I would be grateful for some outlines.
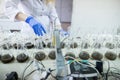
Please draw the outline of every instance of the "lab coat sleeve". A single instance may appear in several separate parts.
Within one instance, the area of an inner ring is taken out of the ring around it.
[[[52,6],[52,3],[48,3],[49,11],[49,15],[51,22],[55,22],[55,25],[60,25],[61,27],[61,24],[58,16],[55,8],[53,4]]]
[[[18,5],[20,1],[21,0],[7,0],[5,6],[5,15],[9,17],[10,20],[15,21],[15,17],[19,11],[20,12],[21,12],[18,7]]]

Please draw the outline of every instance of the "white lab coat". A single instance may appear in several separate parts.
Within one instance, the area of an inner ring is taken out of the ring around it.
[[[60,25],[60,22],[57,14],[56,11],[55,7],[50,3],[46,5],[46,4],[45,0],[7,0],[6,3],[6,7],[5,5],[6,9],[6,15],[13,21],[15,21],[15,17],[18,12],[23,12],[28,15],[31,15],[37,19],[45,28],[47,32],[50,32],[51,31],[50,22],[55,21],[55,22],[56,25]],[[23,29],[24,30],[25,30],[24,32],[30,33],[32,29],[29,28],[31,27],[26,26],[26,27],[25,29],[25,25]],[[23,11],[21,11],[18,7],[19,4],[21,4],[23,8]]]

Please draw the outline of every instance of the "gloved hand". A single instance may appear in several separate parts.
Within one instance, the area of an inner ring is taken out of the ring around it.
[[[33,28],[35,34],[39,36],[43,36],[44,32],[45,34],[46,32],[43,26],[36,20],[31,16],[27,17],[28,18],[24,21],[27,23]]]
[[[56,29],[58,29],[60,33],[61,34],[59,35],[63,37],[70,36],[69,28],[67,28],[67,31],[62,28],[61,25],[56,25]]]
[[[62,29],[60,31],[60,35],[63,36],[69,36],[71,34],[69,32]]]

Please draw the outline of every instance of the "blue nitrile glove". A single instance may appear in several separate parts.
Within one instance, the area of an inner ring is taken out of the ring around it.
[[[61,36],[69,36],[71,34],[69,32],[62,29],[60,31]]]
[[[36,20],[31,16],[27,17],[28,18],[24,21],[27,23],[33,28],[35,34],[39,36],[43,36],[44,32],[45,34],[46,32],[43,26]]]

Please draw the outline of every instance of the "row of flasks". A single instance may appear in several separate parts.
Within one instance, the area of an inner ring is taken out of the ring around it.
[[[94,51],[91,55],[87,52],[85,51],[81,51],[78,55],[77,57],[74,53],[75,52],[66,52],[65,55],[62,56],[64,56],[66,60],[76,59],[85,60],[102,60],[106,59],[114,61],[115,60],[118,58],[120,58],[120,54],[117,55],[117,54],[111,51],[107,51],[104,55],[101,53],[97,51]],[[31,59],[32,59],[31,56],[28,55],[24,53],[21,53],[15,57],[14,56],[13,54],[2,54],[0,57],[1,62],[5,63],[9,63],[15,60],[15,58],[18,62],[22,63],[27,61]],[[34,59],[38,60],[39,61],[45,60],[46,59],[55,60],[56,58],[55,50],[52,50],[52,52],[51,50],[47,56],[46,53],[43,51],[41,51],[34,53]]]
[[[120,48],[120,36],[118,35],[107,35],[103,34],[99,35],[94,34],[96,35],[92,35],[88,34],[90,35],[85,35],[77,37],[74,37],[76,38],[69,36],[71,37],[61,38],[60,37],[61,41],[61,48],[83,48],[81,49],[95,48],[99,49],[104,47],[105,48],[111,49]],[[55,45],[53,43],[55,42],[52,42],[52,37],[44,36],[46,37],[40,37],[28,35],[29,36],[19,33],[10,33],[12,34],[8,33],[3,33],[2,35],[1,33],[0,40],[0,48],[5,49],[12,49],[10,48],[17,49],[21,49],[25,48],[30,49],[37,48],[41,49],[39,48],[54,48]]]
[[[103,48],[112,49],[120,48],[120,44],[116,43],[117,44],[113,43],[108,42],[104,44],[106,45],[104,45],[100,43],[95,43],[91,45],[90,43],[86,42],[80,43],[80,44],[76,42],[69,43],[65,42],[61,42],[61,46],[62,50],[64,48],[70,48],[74,49],[74,48],[89,49],[90,48],[99,49]],[[50,48],[56,48],[53,46],[56,46],[51,43],[53,42],[50,42],[46,43],[42,41],[43,42],[36,43],[38,44],[31,42],[26,42],[25,44],[17,43],[9,44],[11,43],[5,43],[0,46],[1,49],[25,49],[23,48],[27,49],[31,49],[38,48],[36,49]]]
[[[8,53],[6,54],[4,54],[0,55],[0,58],[1,62],[5,63],[9,63],[15,60],[15,59],[20,63],[26,62],[27,61],[31,59],[33,59],[33,58],[30,58],[32,57],[27,54],[23,53],[18,54],[15,58],[14,55],[10,53],[11,54]],[[48,55],[48,56],[42,51],[41,51],[34,53],[36,55],[34,55],[34,59],[38,60],[39,61],[41,61],[48,57],[49,58],[53,60],[56,58],[55,53],[55,51],[51,51]]]

